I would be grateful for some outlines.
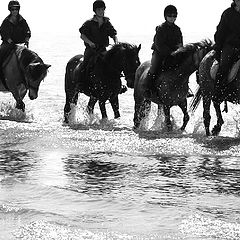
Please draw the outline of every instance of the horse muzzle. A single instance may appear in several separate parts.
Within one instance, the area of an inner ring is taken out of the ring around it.
[[[125,76],[125,78],[127,85],[128,88],[134,88],[134,86],[135,74],[130,74],[127,76]]]
[[[38,91],[34,90],[36,89],[30,88],[29,89],[29,96],[30,100],[33,100],[37,98],[38,96]]]

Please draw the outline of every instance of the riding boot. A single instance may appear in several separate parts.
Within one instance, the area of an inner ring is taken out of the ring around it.
[[[152,96],[154,90],[156,75],[149,72],[148,72],[145,80],[146,84],[145,86],[144,97],[149,98]]]

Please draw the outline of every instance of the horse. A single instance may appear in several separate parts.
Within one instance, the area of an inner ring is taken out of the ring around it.
[[[26,47],[21,45],[15,45],[11,52],[6,58],[3,63],[2,68],[2,75],[0,81],[0,92],[11,92],[13,96],[16,101],[16,108],[22,110],[24,113],[25,109],[25,105],[23,100],[28,90],[28,95],[31,100],[35,100],[38,96],[38,92],[40,84],[47,74],[48,69],[51,65],[44,63],[42,59],[38,56],[39,55]]]
[[[123,71],[128,86],[128,82],[132,82],[134,78],[136,69],[140,64],[139,56],[138,55],[142,45],[137,46],[132,44],[126,43],[119,43],[114,45],[102,56],[97,58],[98,64],[95,65],[98,73],[98,78],[96,79],[94,75],[90,77],[91,81],[89,81],[87,88],[82,92],[86,95],[92,97],[93,101],[99,100],[99,104],[102,117],[102,119],[108,119],[105,104],[108,99],[111,103],[118,103],[118,94],[120,94],[121,86],[121,81],[120,76]],[[65,78],[65,88],[66,100],[64,108],[64,122],[67,123],[69,122],[69,117],[71,110],[71,105],[77,105],[78,98],[78,94],[76,94],[76,87],[79,81],[78,79],[82,77],[81,72],[82,56],[81,54],[73,57],[69,60],[66,67]],[[116,112],[115,117],[119,117],[119,113]],[[93,108],[95,103],[92,103]]]
[[[220,91],[216,91],[215,86],[215,80],[216,74],[218,67],[217,61],[215,58],[215,50],[212,50],[205,56],[200,65],[199,70],[199,77],[198,81],[199,87],[190,105],[190,109],[193,113],[197,108],[202,98],[203,102],[203,114],[204,124],[206,136],[211,136],[209,135],[217,136],[221,131],[222,126],[224,123],[220,107],[221,103],[225,101],[225,107],[224,109],[227,113],[227,101],[236,104],[240,104],[240,83],[239,60],[235,63],[228,76],[227,83]],[[210,111],[211,102],[213,102],[217,118],[217,122],[210,133],[210,122],[211,118]]]
[[[187,109],[187,105],[188,83],[190,75],[197,70],[202,59],[213,47],[212,41],[206,39],[199,42],[191,43],[184,45],[171,54],[167,64],[162,72],[155,78],[155,90],[149,98],[145,97],[144,94],[146,83],[146,78],[150,65],[150,61],[146,61],[140,65],[136,71],[135,82],[130,85],[134,85],[134,98],[135,102],[134,113],[134,129],[138,129],[140,126],[141,120],[149,114],[151,107],[151,102],[158,104],[158,107],[163,105],[163,110],[165,117],[164,123],[168,131],[171,131],[173,127],[170,117],[170,108],[175,105],[179,106],[184,114],[183,123],[180,129],[182,131],[184,130],[189,120],[189,117]]]

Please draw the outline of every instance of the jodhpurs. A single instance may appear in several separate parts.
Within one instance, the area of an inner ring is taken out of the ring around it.
[[[163,62],[167,56],[165,55],[163,55],[156,51],[153,51],[151,61],[151,65],[149,71],[149,72],[154,75],[154,74],[158,74],[158,72],[160,72]]]

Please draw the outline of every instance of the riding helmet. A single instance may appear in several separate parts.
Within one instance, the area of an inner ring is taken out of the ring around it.
[[[96,12],[94,11],[98,8],[102,8],[106,9],[106,7],[104,1],[100,0],[96,0],[93,4],[93,11]]]
[[[164,16],[166,19],[166,16],[174,14],[177,15],[178,13],[177,12],[177,8],[173,5],[168,5],[164,10]]]
[[[11,0],[8,5],[8,9],[10,12],[13,7],[20,9],[20,5],[18,1],[12,0]]]

